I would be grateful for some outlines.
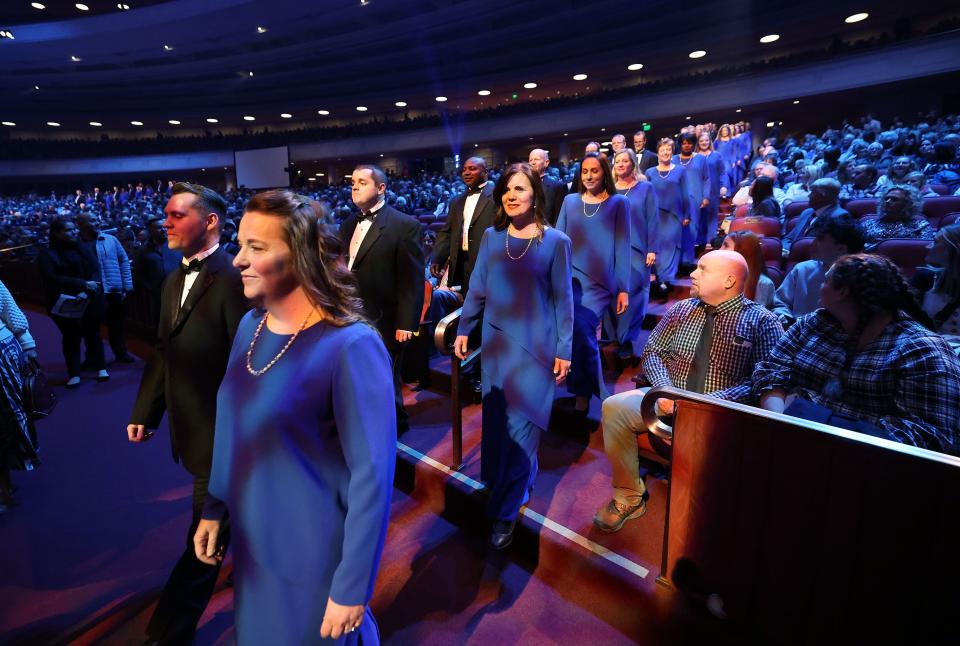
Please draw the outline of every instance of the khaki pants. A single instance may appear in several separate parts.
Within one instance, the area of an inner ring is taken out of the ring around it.
[[[612,470],[612,484],[614,491],[614,499],[623,504],[631,506],[638,504],[645,491],[645,485],[639,475],[639,462],[636,438],[638,434],[647,432],[641,414],[641,401],[649,388],[640,388],[613,395],[602,402],[602,421],[604,448]]]

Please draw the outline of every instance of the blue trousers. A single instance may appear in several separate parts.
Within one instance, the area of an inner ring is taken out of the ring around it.
[[[542,430],[523,416],[507,407],[501,389],[491,388],[484,394],[483,405],[481,449],[481,474],[490,491],[486,514],[492,519],[510,521],[517,517],[520,507],[527,502],[538,471],[537,453]]]

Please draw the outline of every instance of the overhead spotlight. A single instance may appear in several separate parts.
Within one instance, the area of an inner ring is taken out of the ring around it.
[[[798,100],[794,100],[793,103],[795,105],[799,104],[800,102],[799,98]]]
[[[563,136],[566,136],[564,137],[568,136],[568,133],[563,133]]]
[[[492,93],[491,92],[490,90],[483,89],[478,91],[478,95],[481,96],[488,96]]]
[[[102,127],[102,123],[100,122],[94,121],[90,121],[89,124],[90,126],[97,127]]]
[[[402,107],[407,107],[407,103],[404,101],[397,101],[394,106],[404,108]]]
[[[72,62],[80,62],[82,59],[79,57],[75,55],[72,55],[70,58]]]
[[[143,122],[136,120],[132,120],[130,123],[135,126],[142,126],[144,125]]]
[[[771,121],[766,123],[766,127],[771,128],[775,126],[776,125],[775,122]]]
[[[780,39],[780,34],[770,34],[764,36],[760,38],[760,43],[767,44],[772,43]]]
[[[606,129],[604,126],[602,129],[601,127],[601,132],[605,132],[606,130]]]
[[[292,118],[293,115],[289,113],[282,113],[281,112],[280,117],[286,119]]]
[[[88,11],[89,7],[85,4],[81,3],[76,3],[75,6],[78,10],[84,11]]]
[[[172,119],[167,122],[171,125],[181,125],[181,122],[178,120]]]
[[[320,177],[324,177],[325,175],[325,173],[320,172],[315,174],[317,175],[315,176]]]
[[[703,50],[694,50],[696,51],[692,51],[689,55],[690,58],[695,59],[701,58],[705,56],[707,51]]]
[[[578,73],[580,74],[575,74],[572,78],[577,81],[582,81],[587,79],[589,75],[582,73]]]
[[[438,102],[445,102],[449,99],[445,96],[438,96],[434,99]]]
[[[33,89],[36,91],[39,91],[40,89],[41,88],[37,85],[34,85]]]
[[[0,38],[5,38],[13,40],[15,38],[12,32],[6,30],[4,31],[0,31]]]
[[[125,3],[117,3],[117,8],[121,10],[130,10],[130,5]]]
[[[692,116],[689,116],[689,115],[684,118],[687,120],[691,120],[692,118]]]
[[[253,71],[250,71],[246,73],[248,77],[252,77],[254,76],[254,72]]]
[[[355,107],[358,112],[364,112],[368,110],[367,106],[359,105]]]
[[[735,111],[736,113],[740,113],[742,112],[742,108],[737,108]]]
[[[526,82],[528,83],[524,83],[523,87],[526,89],[534,89],[537,87],[537,83],[531,82]]]
[[[254,121],[255,119],[255,117],[253,116],[247,115],[242,118],[246,121]]]
[[[206,118],[206,121],[207,123],[216,124],[218,123],[218,119],[214,118]]]
[[[43,4],[38,2],[32,2],[31,5],[34,8],[38,10],[43,10],[47,7]]]
[[[639,63],[634,63],[627,66],[628,71],[638,71],[644,68],[643,64]]]
[[[382,152],[380,155],[381,159],[382,157],[383,159],[384,155]]]
[[[327,110],[323,109],[319,110],[318,109],[318,114],[322,116],[327,116],[331,113]]]
[[[478,144],[475,143],[474,146],[476,149],[478,146]]]
[[[60,127],[61,124],[59,122],[49,121],[47,123],[48,126],[55,127]]]
[[[0,122],[3,126],[12,127],[16,126],[16,123],[11,121],[3,121],[1,122]]]
[[[169,52],[174,50],[174,47],[170,45],[166,44],[164,44],[163,47],[164,50]]]
[[[259,34],[267,33],[268,29],[262,26],[258,26],[256,28],[256,32]]]
[[[845,18],[844,22],[850,24],[856,23],[865,20],[869,17],[869,13],[864,12],[853,14]]]

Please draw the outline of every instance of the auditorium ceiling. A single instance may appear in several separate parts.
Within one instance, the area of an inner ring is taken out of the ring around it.
[[[4,0],[0,4],[0,31],[13,36],[0,38],[0,119],[28,130],[164,132],[193,129],[310,125],[480,108],[578,93],[586,94],[753,61],[775,59],[870,39],[914,36],[960,23],[956,3],[938,0],[912,4],[886,0],[857,3],[816,0],[764,3],[747,0],[631,1],[401,0],[190,0],[112,2],[88,0],[83,11],[72,2]],[[848,24],[844,19],[862,10],[869,18]]]

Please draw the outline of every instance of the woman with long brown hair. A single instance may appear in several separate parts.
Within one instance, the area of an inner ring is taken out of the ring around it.
[[[721,249],[736,251],[746,259],[749,270],[749,275],[744,287],[744,296],[770,310],[773,306],[776,287],[767,274],[766,265],[763,254],[761,240],[757,235],[750,231],[741,230],[732,232],[725,237]]]
[[[240,250],[233,263],[241,272],[245,296],[257,305],[240,323],[217,401],[216,435],[208,500],[194,540],[198,560],[212,564],[223,557],[218,544],[228,509],[234,549],[236,632],[240,643],[313,643],[322,638],[344,639],[345,643],[378,643],[378,632],[367,605],[371,597],[388,523],[395,455],[395,413],[390,360],[378,332],[365,322],[356,286],[341,257],[338,240],[321,222],[321,205],[286,189],[258,193],[248,202],[239,229]]]
[[[469,334],[482,321],[482,386],[483,392],[482,477],[491,491],[486,513],[494,523],[489,545],[500,550],[510,544],[520,508],[528,499],[537,473],[537,456],[540,434],[548,427],[556,385],[565,379],[570,366],[573,325],[573,304],[570,274],[571,240],[563,233],[547,226],[543,211],[545,200],[540,178],[527,164],[510,165],[495,186],[494,199],[499,206],[493,227],[486,229],[471,279],[455,343],[456,357],[465,359]]]

